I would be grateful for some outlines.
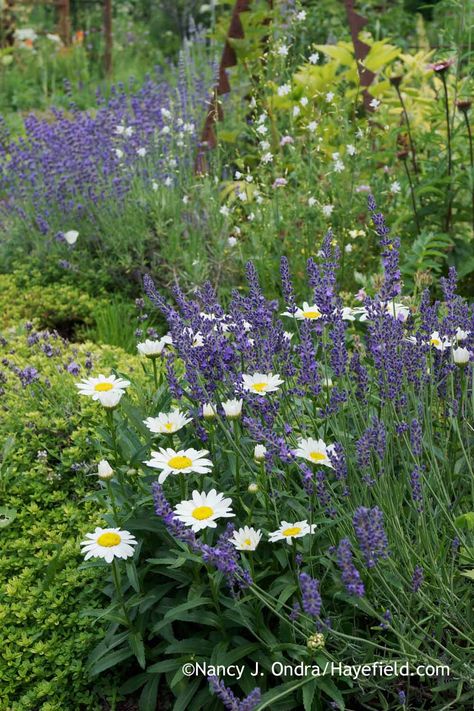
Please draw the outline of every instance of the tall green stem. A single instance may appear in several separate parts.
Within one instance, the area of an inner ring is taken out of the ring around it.
[[[471,190],[472,212],[472,225],[474,231],[474,154],[472,134],[470,124],[467,113],[467,110],[465,110],[461,113],[463,113],[466,125],[468,135],[470,158],[470,163],[471,173],[470,178]]]
[[[448,192],[447,196],[448,200],[445,223],[445,227],[446,231],[449,231],[451,219],[452,197],[451,193],[452,189],[451,181],[452,171],[452,153],[451,132],[451,128],[449,110],[449,101],[447,84],[445,75],[441,71],[440,76],[443,84],[447,134],[447,174],[449,179],[448,182]]]

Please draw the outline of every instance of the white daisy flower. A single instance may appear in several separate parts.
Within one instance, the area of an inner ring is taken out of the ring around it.
[[[304,520],[293,523],[282,521],[279,528],[275,531],[269,534],[269,538],[270,542],[274,542],[286,539],[288,544],[290,544],[294,538],[300,538],[308,534],[313,534],[316,528],[316,524],[309,525],[306,519]]]
[[[295,318],[297,320],[316,320],[320,318],[322,314],[319,308],[316,304],[311,305],[307,302],[303,302],[302,308],[297,308],[294,313],[287,312],[283,312],[282,315],[283,315]]]
[[[391,316],[397,320],[404,322],[407,320],[410,314],[410,310],[409,307],[403,304],[391,302],[386,302],[384,307],[386,312]]]
[[[350,321],[354,321],[355,319],[355,315],[354,311],[355,310],[350,307],[343,307],[342,312],[342,320]]]
[[[192,500],[185,500],[180,502],[175,508],[175,517],[185,525],[191,527],[194,532],[198,532],[206,527],[217,528],[216,520],[220,518],[226,518],[235,516],[230,507],[232,502],[231,498],[225,498],[223,493],[217,493],[216,489],[212,489],[207,493],[194,490],[192,493]]]
[[[461,341],[466,340],[470,333],[458,327],[456,330],[455,338],[458,342]]]
[[[244,527],[234,531],[232,536],[229,540],[235,547],[237,550],[246,551],[253,551],[257,548],[262,536],[261,530],[257,530],[252,527],[244,526]]]
[[[100,393],[98,400],[102,406],[109,409],[113,409],[117,407],[124,393],[122,390],[111,390],[113,391]]]
[[[99,462],[97,474],[100,480],[110,480],[114,475],[114,471],[111,466],[107,460],[104,459]]]
[[[442,352],[447,349],[450,345],[449,340],[445,337],[440,336],[439,332],[436,331],[431,334],[429,341],[429,345],[433,346],[437,350]]]
[[[152,433],[165,434],[172,434],[178,431],[191,421],[191,418],[189,418],[177,408],[168,413],[160,412],[157,417],[149,417],[143,422]]]
[[[251,375],[243,375],[243,386],[246,391],[264,396],[270,392],[278,391],[280,385],[284,382],[278,374],[274,375],[272,373],[266,374],[258,373],[258,372]]]
[[[144,342],[137,344],[137,348],[140,354],[144,356],[152,359],[160,356],[167,345],[172,345],[172,337],[168,335],[164,335],[160,340],[154,340],[148,339]]]
[[[258,462],[264,461],[267,450],[267,449],[264,445],[258,444],[257,444],[254,449],[254,460]]]
[[[327,446],[322,439],[316,440],[312,438],[298,440],[298,448],[294,452],[295,456],[303,458],[312,463],[333,468],[331,461],[329,458],[328,454],[332,452],[334,445]]]
[[[195,334],[190,327],[186,327],[182,332],[192,337],[192,347],[195,348],[202,347],[204,344],[204,338],[201,332],[197,331]]]
[[[238,399],[231,399],[221,403],[224,410],[225,416],[231,419],[235,419],[241,416],[242,411],[243,399],[236,400]]]
[[[151,453],[152,459],[144,462],[147,466],[161,470],[158,480],[160,485],[167,479],[170,474],[185,474],[190,473],[205,474],[209,473],[213,466],[213,462],[205,457],[209,454],[209,450],[197,450],[192,448],[176,451],[170,448],[160,448],[159,452],[153,451]]]
[[[70,230],[64,233],[64,238],[67,243],[71,246],[75,244],[79,235],[79,232],[75,230]]]
[[[132,557],[134,553],[134,548],[137,544],[135,537],[127,531],[116,528],[109,528],[105,529],[97,527],[94,532],[86,534],[86,540],[81,542],[82,552],[85,556],[85,560],[92,558],[103,558],[107,563],[111,563],[114,558],[126,559]]]
[[[118,378],[113,374],[107,377],[101,374],[96,378],[91,377],[76,384],[76,386],[79,390],[79,394],[91,397],[94,401],[99,401],[107,407],[114,407],[119,401],[125,390],[130,384],[130,381]]]

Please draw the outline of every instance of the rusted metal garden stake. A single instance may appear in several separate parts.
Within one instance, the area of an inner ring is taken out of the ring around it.
[[[345,0],[346,11],[353,44],[355,57],[361,85],[363,89],[363,98],[364,108],[369,112],[373,112],[374,107],[370,105],[373,98],[368,89],[376,76],[373,72],[364,67],[363,63],[371,48],[359,38],[359,34],[363,28],[367,23],[367,19],[358,14],[354,8],[355,0]]]
[[[241,12],[249,11],[251,0],[236,0],[219,67],[217,82],[213,89],[211,98],[208,104],[203,130],[201,136],[201,143],[196,160],[195,169],[197,173],[206,173],[207,165],[205,152],[216,147],[217,141],[214,127],[217,121],[221,121],[223,117],[222,108],[219,101],[219,97],[224,94],[229,93],[231,89],[226,69],[237,64],[237,55],[228,40],[233,39],[241,39],[245,36],[240,17]],[[362,88],[364,108],[369,112],[373,112],[374,107],[370,105],[373,98],[368,89],[376,76],[373,72],[364,67],[363,62],[370,50],[369,46],[358,38],[363,27],[367,24],[367,20],[356,12],[354,8],[355,0],[344,0],[349,24],[360,81]],[[270,8],[274,4],[269,0]]]
[[[244,31],[240,19],[240,13],[247,11],[252,0],[236,0],[219,67],[217,81],[207,108],[206,118],[201,136],[201,146],[198,153],[195,166],[197,174],[206,172],[207,166],[205,151],[216,147],[217,141],[214,126],[216,122],[222,120],[223,115],[218,97],[230,91],[230,85],[226,69],[237,64],[236,54],[228,39],[243,39]]]
[[[113,47],[112,24],[112,0],[104,0],[103,11],[103,24],[105,44],[104,63],[105,75],[109,78],[112,74],[112,51]]]
[[[58,23],[58,33],[64,45],[69,46],[71,39],[71,31],[70,8],[70,0],[57,0],[58,16],[59,14]]]

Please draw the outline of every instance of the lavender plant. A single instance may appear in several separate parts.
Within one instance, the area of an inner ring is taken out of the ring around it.
[[[120,264],[122,273],[150,261],[154,246],[149,234],[153,228],[153,213],[158,208],[160,195],[179,184],[193,172],[193,157],[213,72],[212,62],[202,62],[205,52],[198,37],[193,44],[187,42],[182,50],[174,81],[159,67],[141,83],[131,79],[128,86],[120,84],[112,88],[107,98],[97,89],[96,107],[88,111],[80,110],[72,101],[68,110],[52,109],[52,117],[44,118],[32,113],[24,119],[24,136],[12,137],[3,122],[0,152],[0,186],[3,254],[10,259],[32,253],[62,263],[64,269],[74,269],[92,256],[100,255],[107,265],[115,260]]]
[[[368,207],[380,241],[383,273],[377,292],[356,309],[345,306],[336,282],[340,255],[329,232],[318,257],[308,260],[307,302],[296,301],[289,261],[282,261],[283,303],[265,298],[254,265],[247,265],[248,290],[235,292],[225,308],[209,284],[188,297],[176,286],[172,305],[146,276],[145,292],[169,323],[168,338],[140,346],[151,381],[147,391],[131,385],[108,410],[103,377],[81,384],[82,393],[92,395],[107,409],[101,453],[112,441],[109,525],[122,527],[139,541],[140,553],[131,552],[106,615],[114,621],[106,644],[91,657],[92,673],[134,655],[146,672],[127,682],[127,689],[145,684],[144,694],[152,707],[162,675],[184,708],[201,709],[210,703],[208,684],[226,708],[287,708],[353,707],[355,702],[372,705],[382,698],[394,709],[402,696],[413,708],[440,709],[455,703],[472,705],[472,671],[469,648],[472,643],[472,498],[474,311],[456,292],[456,272],[441,281],[443,300],[432,302],[427,291],[418,300],[403,297],[398,245],[371,196]],[[360,664],[386,665],[396,661],[399,669],[352,678],[348,667]],[[242,677],[219,679],[237,660],[243,665]],[[126,473],[142,461],[141,476]]]

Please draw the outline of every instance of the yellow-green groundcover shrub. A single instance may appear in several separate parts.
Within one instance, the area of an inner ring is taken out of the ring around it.
[[[102,623],[80,615],[80,609],[95,608],[100,598],[100,579],[96,570],[80,571],[77,566],[81,560],[78,543],[93,522],[101,520],[96,503],[88,502],[88,497],[97,487],[97,455],[93,454],[94,432],[99,425],[100,413],[87,402],[78,402],[75,382],[88,373],[110,373],[112,369],[139,377],[141,369],[137,359],[116,348],[69,344],[53,332],[38,332],[29,324],[3,330],[0,339],[0,622],[2,633],[0,656],[0,710],[7,711],[83,709],[103,709],[102,700],[114,698],[113,680],[102,677],[91,683],[85,666],[89,651],[104,634]]]

